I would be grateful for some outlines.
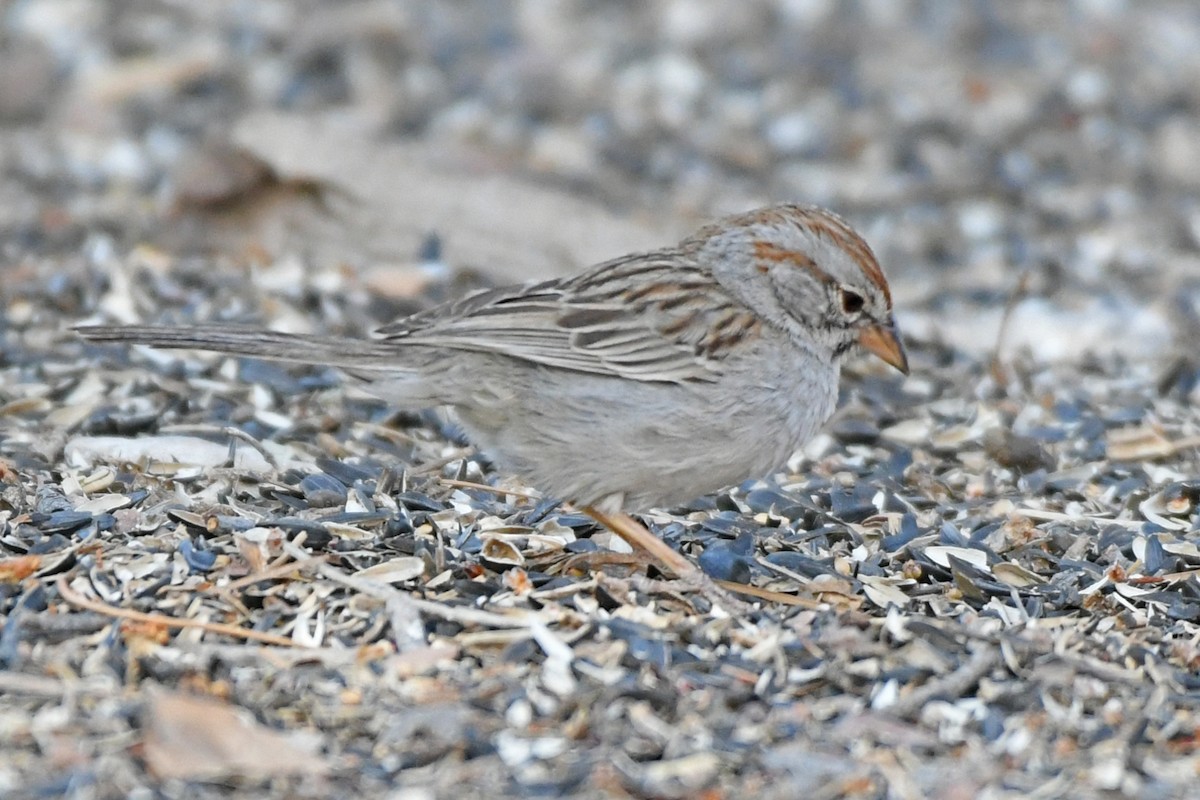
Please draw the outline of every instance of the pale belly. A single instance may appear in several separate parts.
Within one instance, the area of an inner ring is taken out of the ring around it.
[[[634,382],[584,375],[564,384],[556,396],[549,395],[534,368],[515,376],[511,396],[502,403],[462,404],[457,409],[466,429],[502,470],[511,472],[548,496],[612,510],[619,508],[633,511],[680,504],[748,479],[770,475],[815,434],[832,413],[836,400],[837,366],[826,365],[805,372],[783,365],[767,374],[724,376],[725,385],[688,387]]]

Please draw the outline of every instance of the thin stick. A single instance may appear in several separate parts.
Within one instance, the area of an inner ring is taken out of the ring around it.
[[[731,592],[782,604],[799,606],[811,609],[819,609],[827,605],[827,603],[809,598],[805,598],[790,594],[766,589],[747,584],[724,580],[715,580],[716,585]]]
[[[444,485],[461,488],[483,491],[498,495],[511,495],[523,499],[536,501],[542,499],[539,496],[521,491],[492,486],[469,481],[446,478],[437,478],[438,482]]]
[[[1080,522],[1089,522],[1097,524],[1112,524],[1132,529],[1140,529],[1145,522],[1140,521],[1088,515],[1075,515],[1047,510],[1024,507],[1015,508],[1013,513],[1035,520],[1045,521]]]
[[[258,452],[272,468],[278,469],[279,465],[276,459],[265,447],[261,442],[246,432],[238,428],[231,426],[226,426],[221,429],[222,433],[242,442],[248,445]],[[233,467],[233,462],[228,465]]]
[[[927,704],[940,696],[958,697],[976,684],[998,664],[1000,659],[997,650],[990,648],[980,648],[954,670],[946,675],[929,681],[906,696],[899,698],[895,704],[888,708],[888,712],[902,718],[914,716]]]
[[[318,566],[327,560],[327,556],[315,556],[302,560],[288,560],[283,563],[267,568],[259,572],[247,575],[222,586],[215,586],[206,591],[215,592],[231,592],[264,580],[271,580],[287,576],[294,572],[301,571]]]
[[[70,588],[64,576],[60,576],[56,584],[59,594],[70,604],[110,617],[129,620],[171,628],[197,628],[208,632],[285,647],[301,647],[299,643],[284,637],[227,624],[177,618],[165,615],[146,613],[114,607],[101,601],[89,599]]]
[[[1024,299],[1028,292],[1031,274],[1027,269],[1020,277],[1003,310],[989,370],[994,379],[999,383],[1004,384],[1008,382],[1007,375],[1002,363],[1002,353],[1004,342],[1007,337],[1010,322],[1017,305]]]
[[[1138,585],[1180,581],[1190,578],[1200,577],[1200,568],[1194,568],[1181,571],[1148,576],[1135,576],[1128,578],[1126,582],[1131,584]]]

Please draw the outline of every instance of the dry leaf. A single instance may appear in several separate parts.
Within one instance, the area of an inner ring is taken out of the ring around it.
[[[287,776],[324,774],[329,767],[319,752],[319,740],[314,736],[296,733],[284,734],[258,724],[242,709],[208,698],[155,690],[145,711],[145,760],[150,771],[159,779],[220,780],[235,777],[259,779]]]
[[[1180,451],[1189,448],[1200,447],[1200,437],[1194,436],[1184,437],[1173,440],[1167,438],[1158,426],[1140,426],[1110,431],[1106,437],[1106,452],[1109,459],[1116,461],[1152,460],[1171,456]]]
[[[0,560],[0,582],[11,583],[16,583],[28,577],[37,571],[41,565],[41,556],[19,556]]]
[[[336,212],[319,209],[287,230],[279,242],[278,215],[261,220],[245,239],[262,241],[268,249],[302,250],[316,255],[318,262],[403,263],[414,259],[431,232],[442,236],[450,263],[473,267],[504,283],[568,274],[583,267],[628,252],[650,249],[675,241],[690,224],[654,226],[618,216],[597,203],[574,194],[506,174],[471,166],[486,161],[469,152],[448,153],[444,144],[383,142],[346,127],[310,118],[273,113],[258,113],[245,118],[233,131],[233,142],[288,184],[328,187],[321,199]]]

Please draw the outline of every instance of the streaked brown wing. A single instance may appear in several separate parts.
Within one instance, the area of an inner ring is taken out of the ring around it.
[[[570,280],[482,292],[380,329],[378,333],[387,339],[503,355],[541,365],[643,381],[682,382],[714,380],[721,371],[723,359],[736,344],[758,334],[760,322],[749,310],[732,299],[708,272],[690,265],[679,252],[663,252],[648,255],[632,256],[609,262]]]

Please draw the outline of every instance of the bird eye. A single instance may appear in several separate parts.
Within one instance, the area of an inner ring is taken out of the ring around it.
[[[849,315],[859,314],[863,309],[866,302],[863,296],[851,290],[843,289],[839,289],[840,300],[843,312]]]

